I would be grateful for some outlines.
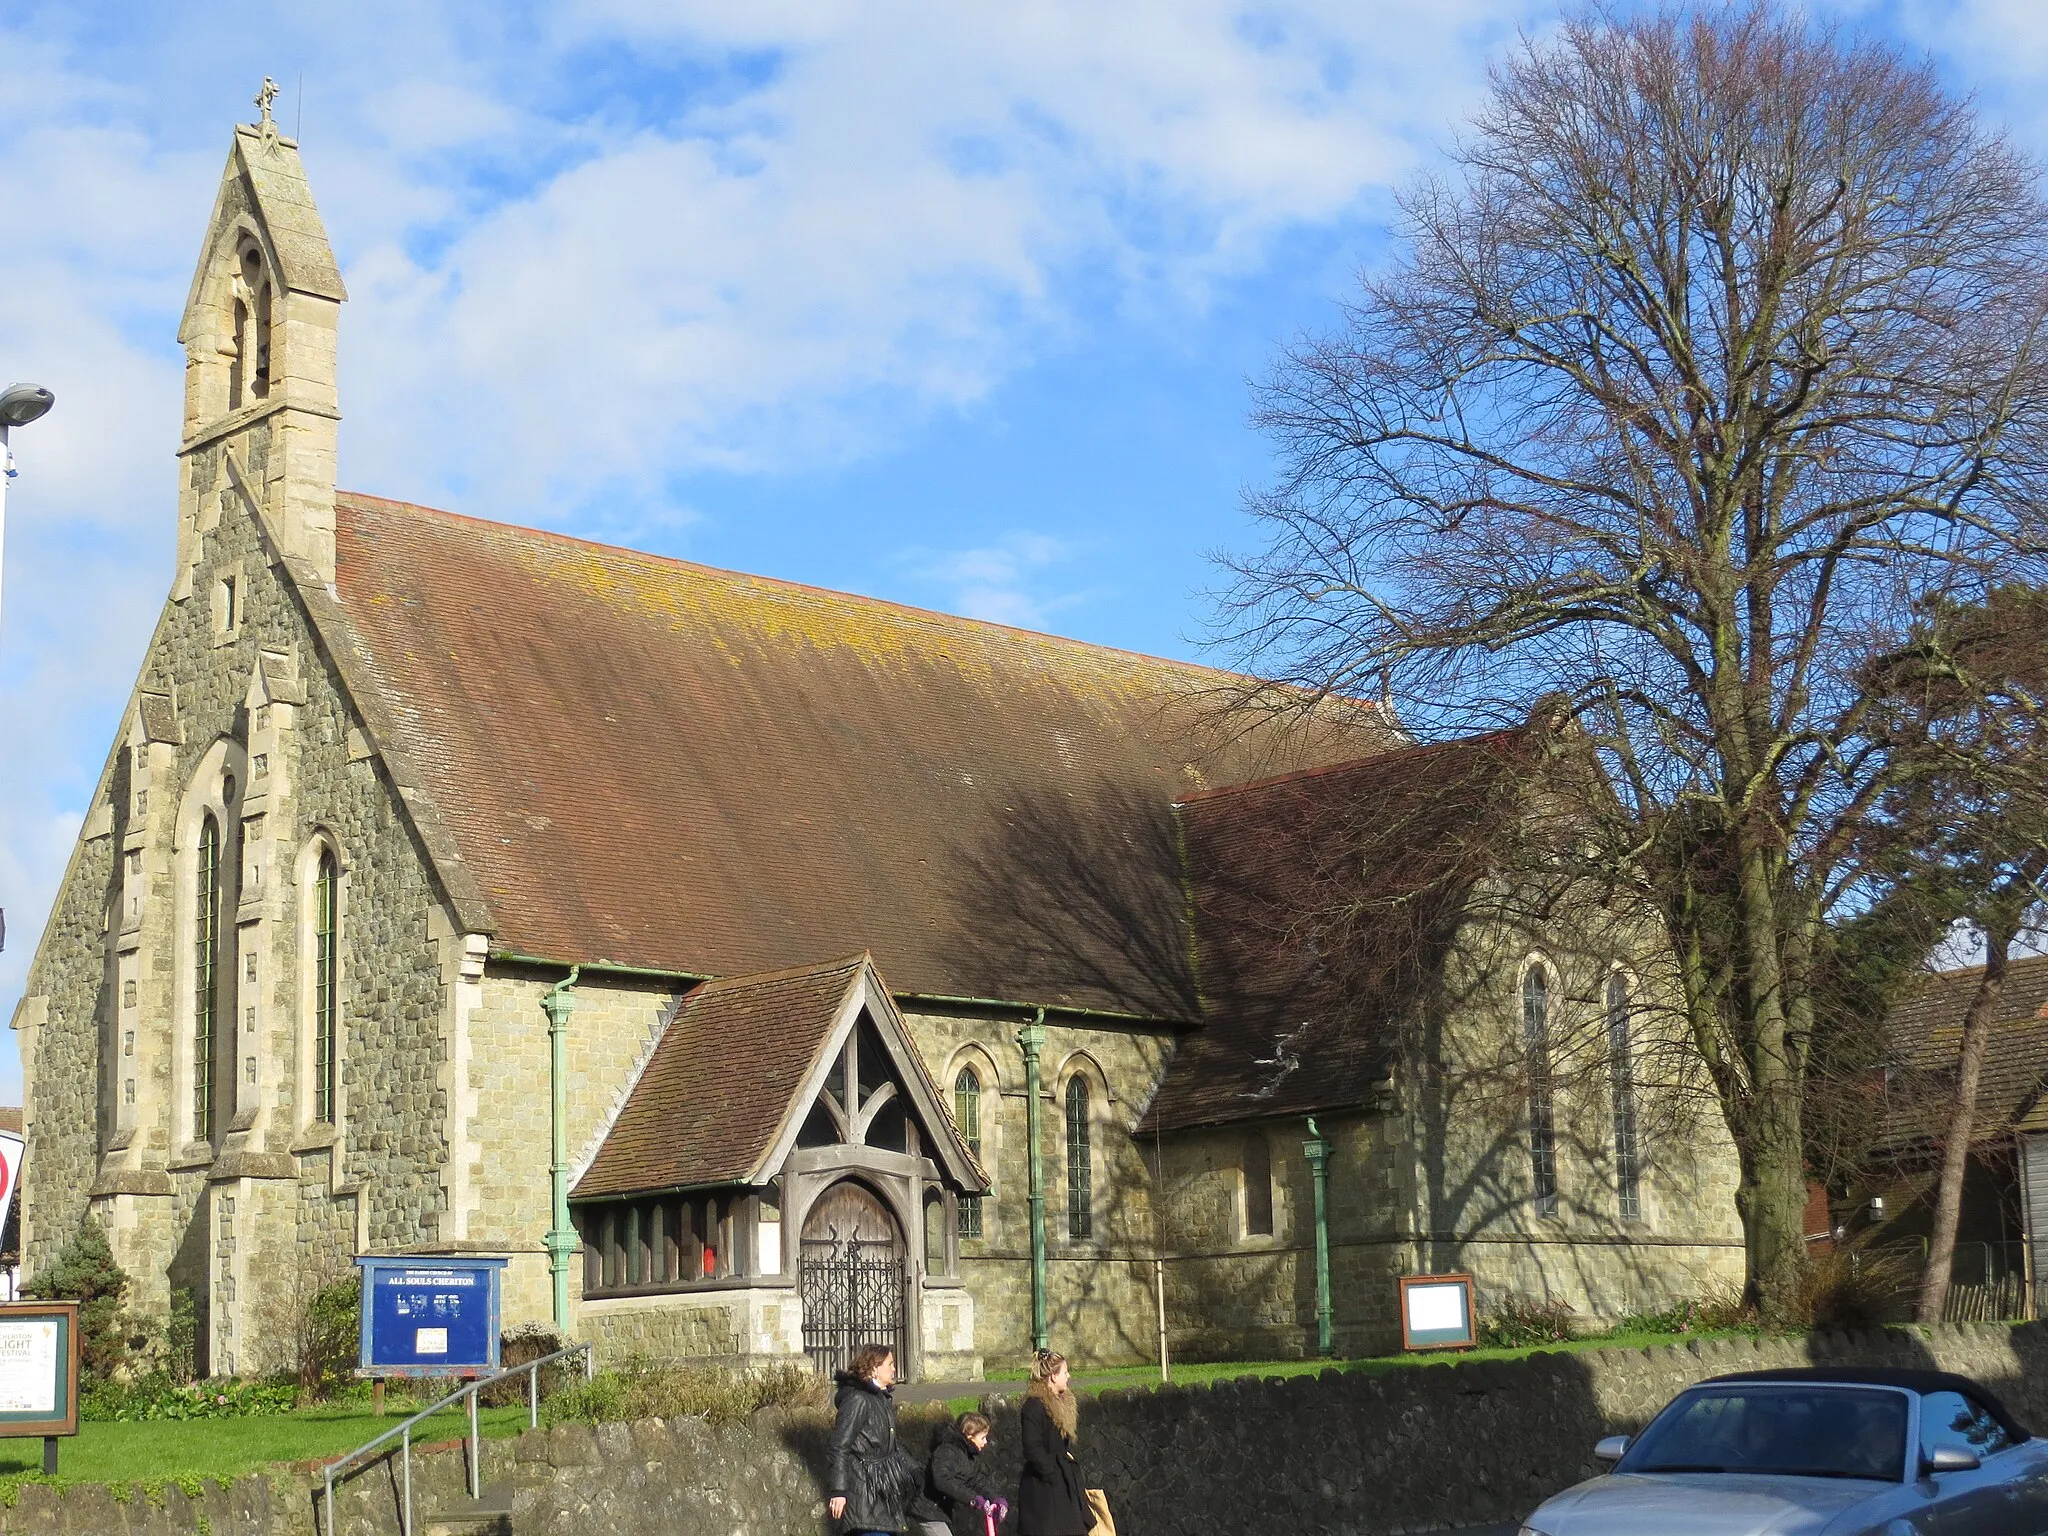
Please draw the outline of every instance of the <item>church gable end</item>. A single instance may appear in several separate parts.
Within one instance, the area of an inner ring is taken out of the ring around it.
[[[142,1318],[167,1317],[174,1289],[194,1293],[203,1370],[270,1370],[265,1341],[244,1323],[251,1265],[338,1277],[362,1247],[415,1247],[438,1240],[452,1205],[444,1181],[454,1102],[444,957],[451,905],[414,825],[418,818],[366,732],[365,707],[338,666],[347,631],[332,614],[332,316],[342,296],[293,147],[266,124],[238,131],[187,314],[187,433],[179,451],[179,567],[126,718],[54,904],[19,1012],[27,1114],[38,1173],[24,1200],[27,1274],[51,1260],[88,1212],[106,1225]]]

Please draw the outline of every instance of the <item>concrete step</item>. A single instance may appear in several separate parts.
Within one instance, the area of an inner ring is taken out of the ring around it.
[[[419,1517],[416,1523],[417,1536],[512,1536],[512,1490],[509,1482],[484,1487],[478,1499],[445,1504]]]

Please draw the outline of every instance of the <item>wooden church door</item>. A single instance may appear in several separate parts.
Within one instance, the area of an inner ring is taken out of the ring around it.
[[[848,1369],[855,1352],[864,1344],[882,1343],[896,1351],[899,1369],[904,1365],[905,1243],[898,1224],[881,1199],[865,1186],[850,1179],[833,1184],[813,1204],[805,1217],[801,1238],[798,1275],[805,1351],[822,1373]]]

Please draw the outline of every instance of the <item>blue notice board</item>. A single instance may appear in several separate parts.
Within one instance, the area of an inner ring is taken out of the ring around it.
[[[500,1283],[507,1258],[412,1258],[357,1257],[363,1280],[358,1374],[366,1376],[467,1376],[496,1372],[499,1363]]]

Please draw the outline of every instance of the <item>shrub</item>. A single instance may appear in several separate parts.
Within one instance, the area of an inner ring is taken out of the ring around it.
[[[1627,1314],[1616,1323],[1613,1331],[1618,1334],[1663,1334],[1681,1336],[1703,1330],[1726,1331],[1756,1327],[1755,1309],[1746,1306],[1738,1289],[1677,1301],[1666,1307]]]
[[[1699,1320],[1699,1303],[1693,1300],[1684,1300],[1667,1307],[1626,1314],[1615,1325],[1613,1331],[1617,1334],[1683,1335],[1693,1332],[1702,1325]]]
[[[173,1382],[190,1383],[197,1375],[197,1313],[195,1293],[189,1286],[171,1290],[169,1314],[165,1330],[164,1370]]]
[[[1914,1259],[1894,1251],[1874,1250],[1837,1250],[1808,1261],[1795,1298],[1799,1317],[1817,1328],[1865,1329],[1909,1318],[1920,1272]]]
[[[500,1366],[510,1369],[566,1348],[566,1342],[548,1324],[530,1323],[500,1337]],[[583,1378],[581,1359],[572,1359],[540,1368],[540,1395],[543,1400]],[[524,1377],[485,1388],[479,1395],[484,1406],[507,1406],[526,1402],[529,1391]]]
[[[1478,1333],[1478,1343],[1493,1347],[1519,1347],[1570,1340],[1576,1336],[1576,1320],[1573,1308],[1563,1301],[1508,1294],[1494,1311],[1482,1318]]]
[[[226,1378],[181,1384],[162,1372],[153,1372],[129,1382],[94,1381],[81,1388],[80,1417],[88,1421],[119,1422],[237,1418],[288,1414],[298,1405],[297,1383],[285,1376],[257,1382]]]
[[[824,1406],[828,1399],[827,1383],[804,1363],[753,1371],[677,1367],[637,1357],[557,1392],[541,1406],[542,1423],[631,1421],[650,1418],[702,1417],[714,1424],[740,1423],[764,1407]]]
[[[351,1382],[360,1357],[360,1320],[361,1280],[357,1274],[317,1288],[303,1308],[296,1331],[296,1381],[303,1398],[324,1400]]]
[[[146,1337],[138,1336],[124,1304],[131,1281],[113,1257],[103,1228],[89,1217],[82,1222],[65,1249],[22,1295],[38,1300],[74,1300],[79,1302],[79,1333],[82,1377],[111,1382],[128,1367],[134,1355],[148,1344]]]
[[[1746,1297],[1740,1286],[1728,1286],[1705,1294],[1695,1304],[1696,1327],[1717,1330],[1755,1330],[1761,1326],[1757,1309]]]

